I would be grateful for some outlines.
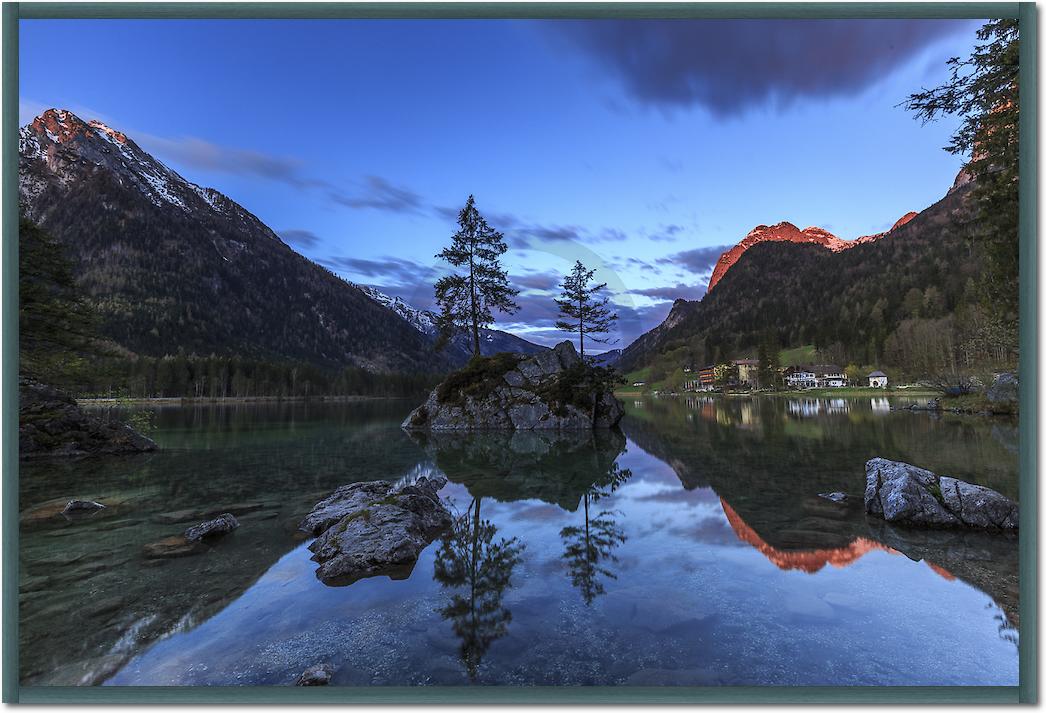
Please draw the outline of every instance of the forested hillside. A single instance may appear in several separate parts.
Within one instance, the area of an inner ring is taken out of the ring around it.
[[[835,253],[815,244],[771,242],[751,246],[722,279],[700,302],[677,301],[667,321],[629,346],[621,357],[626,370],[657,363],[669,368],[720,361],[754,351],[761,342],[783,347],[814,343],[826,361],[894,366],[914,377],[949,373],[977,363],[1004,362],[1013,356],[996,346],[979,342],[975,337],[981,315],[975,288],[982,262],[965,235],[970,213],[969,187],[960,187],[884,238]]]

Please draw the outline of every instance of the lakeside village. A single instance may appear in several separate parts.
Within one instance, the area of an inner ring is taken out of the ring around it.
[[[680,387],[683,392],[725,392],[752,391],[774,388],[783,388],[789,391],[798,391],[816,389],[866,388],[885,389],[889,386],[889,376],[878,368],[862,375],[852,373],[853,369],[844,369],[832,364],[816,365],[799,365],[776,368],[771,370],[761,369],[759,359],[737,359],[726,363],[698,367],[684,366],[682,371],[690,377],[681,380]],[[631,385],[636,388],[643,388],[647,383],[635,380]],[[761,383],[771,380],[775,383]]]

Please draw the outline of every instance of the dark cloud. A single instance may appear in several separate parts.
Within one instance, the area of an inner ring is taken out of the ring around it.
[[[707,290],[707,283],[688,285],[680,283],[674,286],[666,286],[647,288],[636,290],[632,293],[653,298],[671,301],[682,298],[688,300],[697,300],[703,297]]]
[[[649,239],[656,242],[675,242],[680,234],[685,229],[677,224],[663,225],[659,230],[648,235]]]
[[[310,248],[314,247],[320,242],[320,238],[314,233],[310,231],[301,229],[290,229],[279,231],[279,235],[287,244],[300,248]]]
[[[439,272],[432,267],[414,261],[393,257],[374,259],[329,256],[318,260],[319,263],[335,271],[346,271],[373,280],[380,285],[412,285],[434,281]]]
[[[396,185],[381,176],[369,175],[362,178],[352,190],[347,191],[331,182],[302,175],[302,162],[296,159],[274,156],[256,151],[223,146],[192,137],[172,139],[139,134],[141,146],[161,157],[195,169],[245,176],[251,176],[284,183],[296,188],[323,190],[331,201],[355,209],[372,209],[398,213],[421,213],[426,207],[420,195],[405,187]]]
[[[618,79],[630,97],[641,104],[665,108],[701,105],[719,116],[735,115],[754,107],[769,105],[779,109],[801,99],[851,95],[869,87],[922,52],[928,45],[945,36],[974,28],[972,21],[876,19],[862,20],[607,20],[550,23],[568,42],[584,51]]]
[[[351,193],[345,193],[335,190],[328,191],[331,199],[338,203],[354,209],[373,209],[397,213],[420,213],[425,205],[420,195],[404,187],[395,185],[380,176],[370,175],[364,178],[358,190]]]
[[[563,276],[555,272],[535,272],[522,275],[514,276],[509,279],[513,285],[527,289],[542,291],[550,291],[559,289]]]
[[[658,264],[684,267],[691,272],[696,273],[710,272],[722,254],[734,246],[728,245],[715,246],[703,247],[680,252],[657,260]]]
[[[146,150],[162,157],[196,169],[238,175],[254,176],[285,183],[299,188],[327,186],[324,181],[308,178],[301,175],[301,162],[295,159],[275,156],[251,150],[222,146],[192,137],[172,139],[153,136],[146,134],[137,134],[139,141]]]

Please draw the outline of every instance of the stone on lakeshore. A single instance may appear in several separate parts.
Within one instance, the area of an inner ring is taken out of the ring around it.
[[[423,477],[412,483],[401,486],[389,481],[374,481],[343,486],[316,505],[299,526],[301,531],[318,536],[308,547],[314,554],[312,559],[318,563],[317,577],[327,585],[341,586],[365,577],[384,575],[397,579],[409,576],[422,550],[451,525],[451,515],[440,501],[437,492],[447,483],[443,477],[429,478]]]
[[[239,523],[233,515],[229,513],[223,513],[216,518],[199,524],[186,529],[183,534],[186,540],[190,542],[197,542],[207,538],[213,538],[227,534],[239,527]]]
[[[986,392],[986,397],[989,402],[993,404],[1017,404],[1019,401],[1019,380],[1017,374],[1010,372],[1004,372],[996,375],[991,385]]]
[[[19,457],[76,456],[137,453],[156,450],[157,444],[123,423],[102,419],[83,410],[72,397],[62,391],[25,377],[19,377]]]
[[[586,430],[612,428],[622,419],[624,410],[608,386],[593,387],[585,394],[584,380],[596,372],[581,360],[572,343],[565,341],[550,350],[525,358],[507,354],[486,357],[451,375],[431,393],[425,403],[414,410],[402,424],[403,429],[422,431],[495,430]]]
[[[864,498],[866,511],[889,522],[913,526],[966,528],[992,530],[1018,530],[1019,510],[1018,505],[994,490],[952,478],[939,476],[927,470],[904,463],[875,457],[866,463],[866,489]]]
[[[317,686],[328,685],[333,675],[334,670],[330,664],[322,663],[310,667],[303,671],[295,682],[295,686]]]

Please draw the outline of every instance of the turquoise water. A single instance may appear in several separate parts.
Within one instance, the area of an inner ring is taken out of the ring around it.
[[[21,482],[21,677],[24,685],[287,685],[312,663],[330,662],[338,685],[506,684],[511,685],[1015,685],[1017,681],[1017,545],[1015,537],[970,533],[905,531],[865,518],[861,501],[864,461],[876,455],[910,462],[1017,495],[1016,423],[998,420],[890,410],[891,399],[680,399],[630,399],[620,433],[566,437],[494,434],[414,439],[397,427],[413,404],[399,401],[160,408],[154,411],[159,454],[23,464]],[[427,548],[407,578],[374,577],[341,588],[322,585],[296,524],[315,502],[344,482],[415,476],[440,471],[451,481],[442,492],[458,515],[453,530]],[[237,508],[241,527],[202,554],[175,559],[147,559],[142,548],[197,522],[191,510]],[[91,517],[70,522],[55,512],[73,496],[98,499],[110,506]],[[832,489],[855,496],[842,505],[817,496]]]

